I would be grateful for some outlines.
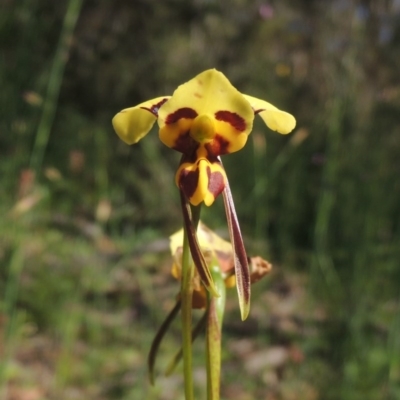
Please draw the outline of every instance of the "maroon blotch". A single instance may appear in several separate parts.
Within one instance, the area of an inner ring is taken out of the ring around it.
[[[216,156],[229,153],[229,150],[228,150],[230,142],[220,135],[216,133],[212,141],[204,145],[208,153],[213,156]]]
[[[258,113],[265,111],[265,109],[261,109],[255,110],[253,107],[254,115],[260,114]]]
[[[180,152],[188,155],[191,154],[195,153],[195,151],[198,147],[198,142],[197,142],[189,135],[189,131],[187,132],[179,135],[174,144],[173,149]],[[197,157],[195,155],[195,159],[191,161],[194,162]]]
[[[187,171],[183,169],[180,174],[179,179],[179,185],[187,198],[191,198],[194,194],[197,188],[199,179],[199,170],[197,169],[194,171]]]
[[[156,116],[157,118],[159,109],[167,100],[168,102],[168,98],[165,98],[163,99],[157,103],[153,105],[149,108],[145,107],[141,107],[141,108],[146,110],[150,112]]]
[[[198,115],[196,111],[191,108],[185,107],[179,109],[173,113],[168,115],[165,121],[166,125],[171,124],[177,122],[179,119],[184,118],[189,119],[193,119]]]
[[[217,120],[226,122],[233,126],[234,128],[240,132],[244,131],[246,129],[246,125],[245,121],[241,116],[236,113],[235,113],[228,111],[217,111],[219,112],[215,113],[215,117]]]
[[[221,172],[211,172],[211,169],[208,165],[207,169],[208,181],[208,191],[213,194],[215,199],[223,190],[224,190],[225,186],[224,178]]]

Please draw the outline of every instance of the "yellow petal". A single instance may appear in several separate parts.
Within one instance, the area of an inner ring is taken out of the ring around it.
[[[232,255],[232,247],[231,243],[223,239],[219,236],[213,231],[200,221],[198,226],[197,233],[199,241],[201,248],[206,251],[210,251],[219,253],[223,253],[224,256],[228,257]]]
[[[266,124],[271,130],[276,131],[282,134],[287,134],[291,132],[294,128],[296,124],[295,118],[290,114],[286,112],[280,110],[271,104],[267,102],[247,95],[243,95],[245,99],[249,102],[254,111],[255,114],[259,114]]]
[[[169,101],[160,109],[158,122],[160,127],[160,140],[169,147],[179,148],[177,141],[183,137],[187,137],[191,124],[197,116],[206,115],[213,119],[215,127],[215,135],[221,138],[225,143],[224,148],[226,153],[237,151],[243,147],[252,128],[254,113],[248,101],[233,87],[229,81],[221,72],[212,69],[203,72],[188,82],[178,87]]]
[[[187,154],[193,146],[194,141],[191,138],[189,134],[190,130],[193,120],[188,118],[181,118],[175,123],[170,125],[166,125],[162,128],[160,128],[159,135],[160,139],[166,146],[174,149],[183,153]]]
[[[181,229],[169,237],[170,241],[170,251],[172,256],[176,256],[175,255],[179,248],[182,248],[183,238],[183,236],[184,232],[182,227]],[[175,275],[172,276],[176,277]]]
[[[160,107],[168,100],[169,96],[165,96],[163,97],[159,97],[142,103],[134,107],[125,109],[120,112],[113,118],[112,122],[114,129],[121,140],[130,145],[136,143],[148,133],[156,121]]]
[[[236,283],[236,279],[235,275],[232,275],[228,277],[225,280],[225,284],[226,288],[230,288],[235,287]]]
[[[214,232],[201,221],[200,221],[197,228],[197,235],[200,246],[203,252],[209,251],[214,252],[224,253],[228,258],[232,253],[232,245],[227,241],[223,239]],[[169,237],[170,241],[170,248],[171,254],[173,257],[177,253],[179,248],[182,248],[183,238],[183,228]],[[175,272],[172,276],[176,277]]]

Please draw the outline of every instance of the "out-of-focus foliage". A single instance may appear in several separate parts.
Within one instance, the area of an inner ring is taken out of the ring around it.
[[[157,241],[180,227],[178,197],[172,181],[179,157],[159,143],[156,130],[137,145],[130,148],[118,140],[109,121],[121,109],[167,93],[208,67],[220,69],[241,92],[267,99],[297,117],[297,130],[289,136],[279,136],[257,123],[244,151],[224,157],[241,223],[249,246],[275,264],[275,276],[255,288],[251,319],[242,325],[233,304],[227,321],[222,393],[226,398],[311,399],[395,399],[400,397],[400,161],[400,0],[355,1],[143,0],[94,1],[90,0],[2,0],[0,16],[0,215],[0,387],[6,399],[120,399],[124,398],[179,399],[180,378],[162,379],[156,389],[147,388],[143,364],[151,336],[174,300],[174,285],[165,256],[166,243]],[[221,204],[203,213],[205,221],[214,229],[225,226]],[[198,391],[202,394],[202,371],[197,372]],[[171,339],[170,348],[179,344],[179,336]]]

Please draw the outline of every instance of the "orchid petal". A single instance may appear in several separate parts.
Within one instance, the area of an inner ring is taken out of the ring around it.
[[[222,253],[226,258],[230,258],[232,253],[232,248],[231,244],[227,241],[223,239],[214,232],[201,221],[200,220],[197,229],[197,235],[200,246],[203,252],[215,252],[218,256],[218,253]],[[172,257],[182,248],[183,236],[184,232],[182,228],[169,237],[170,241],[170,250]],[[221,269],[224,271],[224,268]]]
[[[169,96],[163,96],[142,103],[134,107],[128,108],[123,110],[114,116],[112,122],[114,129],[121,140],[130,145],[136,143],[140,140],[150,131],[158,116],[159,109],[169,98]]]
[[[212,69],[203,72],[188,82],[178,87],[173,94],[170,100],[160,110],[158,122],[160,127],[160,140],[169,147],[180,151],[181,141],[191,140],[188,134],[194,119],[198,116],[207,115],[214,123],[215,134],[227,143],[224,147],[225,153],[236,151],[243,147],[252,128],[254,113],[248,101],[233,87],[229,81],[221,72]]]
[[[248,95],[242,95],[249,103],[253,109],[255,114],[259,114],[266,124],[271,130],[276,131],[282,134],[287,134],[291,132],[294,128],[296,124],[295,118],[290,114],[286,112],[279,110],[278,108],[267,102]]]

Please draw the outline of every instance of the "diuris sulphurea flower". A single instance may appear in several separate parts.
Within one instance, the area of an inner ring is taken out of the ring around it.
[[[201,73],[194,78],[178,87],[171,96],[163,96],[123,110],[113,118],[113,126],[119,137],[128,144],[133,144],[145,137],[157,120],[159,128],[159,138],[167,146],[181,153],[182,157],[175,178],[175,182],[180,191],[181,201],[185,230],[187,234],[191,254],[201,280],[204,285],[213,295],[218,296],[211,274],[200,248],[196,233],[196,227],[192,217],[192,207],[203,203],[207,206],[211,206],[217,197],[222,193],[225,206],[231,241],[234,252],[234,263],[237,288],[242,319],[248,316],[250,305],[250,286],[251,282],[248,261],[227,177],[220,156],[238,151],[243,148],[252,129],[254,116],[258,114],[270,129],[286,135],[295,128],[295,118],[265,101],[240,93],[221,72],[211,69]]]
[[[200,221],[197,230],[197,236],[201,250],[208,264],[218,268],[226,288],[233,288],[236,284],[236,280],[234,272],[234,256],[231,244],[220,237]],[[183,229],[182,229],[170,236],[170,250],[174,260],[171,271],[172,276],[176,279],[181,280]],[[263,277],[271,271],[272,265],[267,261],[258,256],[249,258],[248,261],[250,268],[250,279],[252,285],[257,282]],[[206,306],[207,295],[204,288],[199,279],[198,273],[194,275],[193,308],[198,309],[204,309]]]
[[[234,256],[231,244],[220,237],[199,220],[197,235],[201,250],[213,274],[219,281],[219,290],[220,296],[215,303],[210,298],[200,280],[199,275],[195,273],[193,279],[193,285],[192,308],[205,310],[203,315],[192,331],[192,341],[207,327],[208,333],[212,333],[214,340],[218,338],[222,329],[222,325],[225,305],[225,295],[226,289],[233,288],[236,284],[236,279],[234,273]],[[149,375],[150,381],[154,384],[154,369],[159,348],[164,337],[181,308],[181,299],[179,294],[175,305],[171,310],[160,327],[152,343],[148,358]],[[181,229],[170,236],[170,251],[173,258],[171,273],[175,279],[181,280],[182,274],[182,260],[184,231]],[[271,272],[272,266],[268,261],[257,256],[249,258],[250,274],[250,280],[252,285]],[[167,368],[166,375],[170,375],[182,357],[182,353],[180,349],[172,359]],[[217,322],[217,330],[211,330],[213,324]],[[217,321],[212,313],[217,314]],[[220,347],[220,338],[218,342]],[[215,352],[220,352],[220,349]]]

